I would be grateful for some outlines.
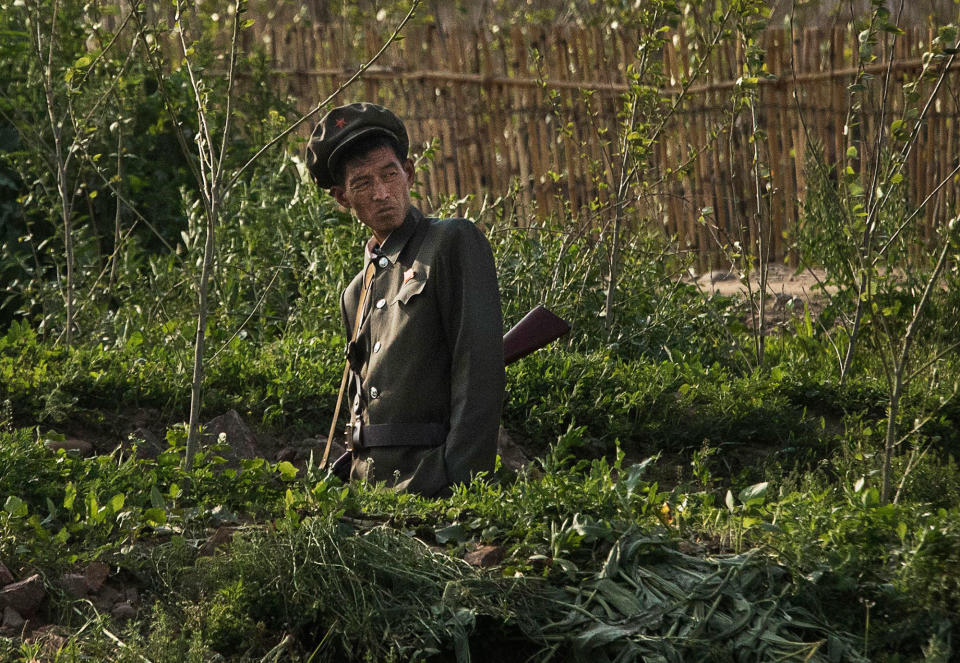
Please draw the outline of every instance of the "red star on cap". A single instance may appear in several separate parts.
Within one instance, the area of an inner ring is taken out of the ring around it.
[[[345,119],[341,117],[336,120],[336,125],[338,129],[341,129],[345,127],[347,123]]]

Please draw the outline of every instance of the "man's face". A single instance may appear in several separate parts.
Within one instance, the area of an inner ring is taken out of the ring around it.
[[[344,166],[344,185],[331,187],[331,192],[341,205],[355,212],[359,220],[371,229],[377,241],[382,243],[393,230],[402,225],[410,204],[410,191],[414,178],[414,168],[411,159],[401,162],[389,146],[381,146],[360,157],[347,161]]]

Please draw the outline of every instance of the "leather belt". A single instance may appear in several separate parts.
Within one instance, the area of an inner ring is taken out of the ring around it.
[[[358,422],[354,429],[350,440],[349,449],[353,451],[370,448],[402,446],[411,446],[432,447],[441,445],[445,440],[447,433],[447,426],[437,423],[396,423],[369,425],[362,425]]]

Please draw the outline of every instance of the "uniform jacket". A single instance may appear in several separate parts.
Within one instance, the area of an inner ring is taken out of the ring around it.
[[[349,400],[361,424],[353,434],[351,478],[386,482],[397,489],[433,496],[455,483],[468,481],[472,473],[493,469],[504,386],[501,308],[492,251],[484,235],[469,220],[427,218],[412,206],[403,224],[392,232],[382,246],[367,245],[364,268],[372,261],[377,265],[356,341],[349,350],[352,365]],[[352,334],[363,283],[362,270],[341,296],[341,310],[348,339]]]

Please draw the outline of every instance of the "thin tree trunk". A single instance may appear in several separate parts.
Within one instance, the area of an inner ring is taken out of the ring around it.
[[[888,422],[886,434],[882,472],[881,503],[886,504],[889,498],[890,478],[893,449],[896,444],[897,418],[899,414],[900,401],[905,382],[903,376],[909,361],[910,353],[916,334],[918,324],[929,302],[931,295],[939,280],[952,244],[952,236],[957,228],[950,228],[934,270],[926,284],[924,292],[904,335],[901,351],[896,363],[894,381],[888,408]]]
[[[115,211],[114,234],[113,248],[110,259],[111,260],[108,287],[108,293],[112,296],[115,288],[119,257],[119,248],[121,240],[121,224],[123,205],[121,194],[114,197],[116,207]],[[123,147],[123,125],[121,120],[118,124],[117,159],[117,184],[118,190],[123,186],[124,176]]]
[[[191,391],[191,399],[187,447],[183,465],[186,472],[192,471],[195,454],[199,444],[199,420],[202,403],[202,390],[204,375],[205,330],[208,316],[208,301],[209,281],[214,261],[216,216],[218,212],[218,206],[216,198],[217,192],[214,190],[210,213],[207,217],[207,235],[205,241],[203,261],[200,280],[198,286],[198,302],[197,325],[194,349],[194,358]]]

